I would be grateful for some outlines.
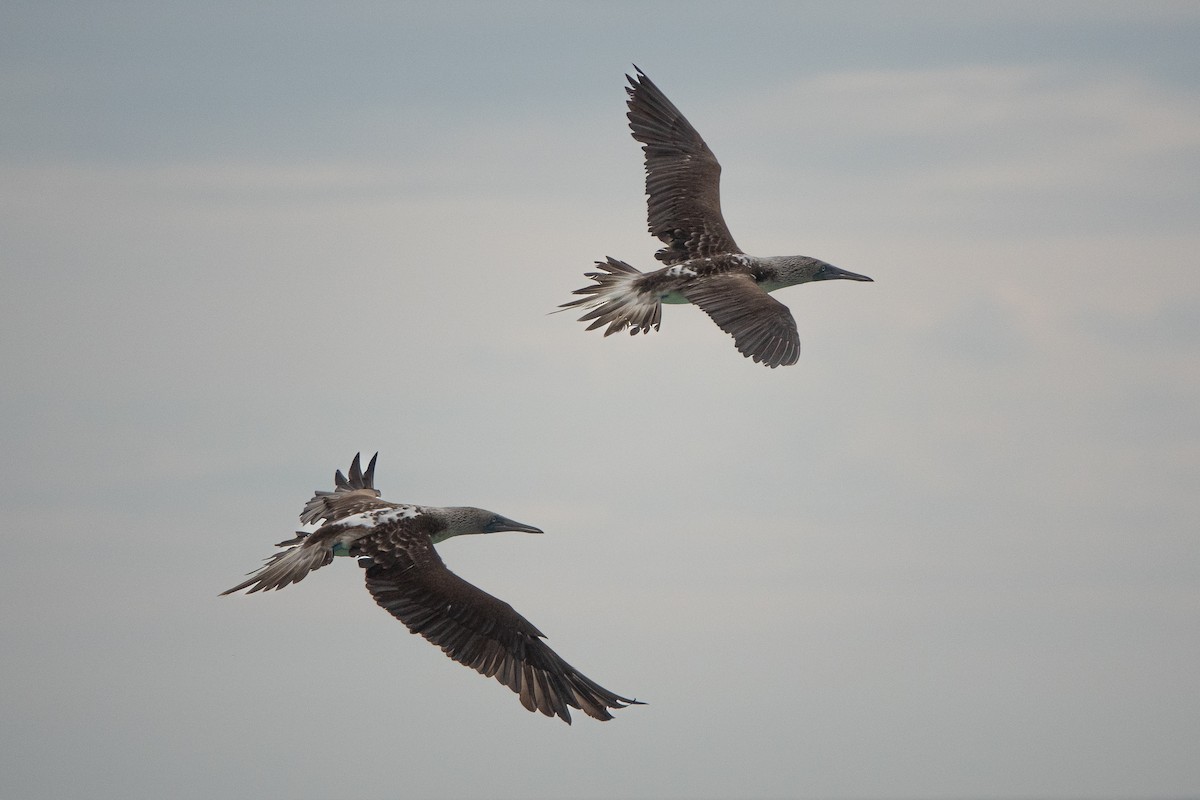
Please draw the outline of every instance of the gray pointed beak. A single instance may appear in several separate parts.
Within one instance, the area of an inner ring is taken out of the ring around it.
[[[541,529],[528,525],[497,515],[485,528],[486,532],[491,533],[505,531],[526,532],[524,533],[540,534],[544,533]]]
[[[817,271],[813,276],[813,280],[845,279],[859,281],[873,282],[873,278],[851,272],[826,264]]]

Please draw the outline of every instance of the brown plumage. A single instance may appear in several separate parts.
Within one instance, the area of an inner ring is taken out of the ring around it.
[[[678,109],[639,68],[636,78],[628,76],[628,119],[633,138],[643,144],[649,232],[668,245],[656,254],[657,259],[668,265],[679,264],[690,260],[742,252],[735,242],[723,218],[720,200],[721,165],[701,136]]]
[[[303,523],[325,523],[314,532],[299,532],[295,538],[278,544],[288,549],[273,556],[247,580],[221,594],[279,589],[303,579],[309,572],[330,563],[336,555],[356,556],[365,569],[366,587],[377,603],[409,628],[443,650],[450,658],[498,681],[517,693],[524,708],[571,722],[571,707],[601,721],[613,718],[609,711],[640,702],[610,692],[580,673],[546,645],[542,632],[507,604],[455,575],[446,567],[433,545],[452,536],[503,531],[543,532],[486,510],[470,507],[431,507],[385,502],[372,484],[377,453],[363,473],[356,454],[347,477],[337,470],[334,491],[317,490],[300,515]]]
[[[647,274],[613,257],[597,263],[598,271],[585,273],[594,283],[573,292],[581,297],[559,307],[590,309],[579,320],[590,323],[588,330],[605,327],[605,337],[626,328],[633,334],[660,329],[662,303],[691,303],[697,305],[723,330],[732,335],[740,353],[771,368],[797,363],[801,344],[794,319],[788,308],[767,294],[780,288],[816,280],[843,279],[862,281],[873,280],[806,256],[755,257],[745,254],[735,242],[723,218],[720,202],[720,164],[698,132],[652,81],[639,69],[636,77],[628,77],[628,120],[633,137],[644,147],[649,232],[665,244],[655,256],[667,266]]]

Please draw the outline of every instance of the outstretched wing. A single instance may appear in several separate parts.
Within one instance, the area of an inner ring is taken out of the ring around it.
[[[316,490],[313,496],[306,504],[300,515],[301,523],[314,524],[321,521],[334,522],[351,515],[382,508],[395,508],[396,504],[380,500],[380,492],[373,487],[373,475],[378,452],[371,459],[365,473],[360,468],[360,454],[356,454],[351,465],[348,478],[339,470],[335,471],[335,491]]]
[[[287,549],[273,555],[245,581],[221,593],[226,595],[245,589],[250,593],[266,590],[278,590],[303,579],[308,573],[331,563],[334,556],[333,548],[335,541],[328,528],[323,528],[311,534],[299,530],[295,538],[276,544]]]
[[[668,245],[656,254],[656,258],[668,264],[726,253],[740,253],[724,221],[720,205],[720,166],[716,158],[698,133],[675,106],[641,70],[637,68],[637,77],[626,76],[629,82],[628,118],[633,137],[644,145],[649,232]]]
[[[771,368],[797,363],[800,351],[800,343],[796,324],[789,309],[760,288],[751,275],[729,273],[706,278],[685,289],[686,298],[707,313],[720,328],[734,337],[736,348],[744,355]]]
[[[335,547],[347,548],[356,540],[366,534],[371,527],[390,517],[389,510],[408,517],[407,507],[379,499],[380,494],[373,486],[373,474],[377,455],[373,456],[365,473],[361,470],[360,455],[356,454],[351,465],[348,478],[339,470],[335,472],[335,491],[317,490],[299,517],[306,524],[327,520],[327,524],[313,532],[297,531],[295,537],[275,545],[286,549],[273,555],[244,582],[222,593],[222,596],[248,588],[248,593],[282,588],[303,579],[310,572],[330,563],[335,555]],[[377,510],[373,517],[350,521],[351,526],[332,524],[354,515]]]
[[[366,569],[366,586],[378,604],[415,632],[442,649],[450,658],[504,684],[517,693],[524,708],[571,722],[570,708],[576,708],[599,720],[612,719],[611,710],[638,703],[601,687],[568,664],[542,641],[543,634],[509,605],[451,573],[436,552],[428,536],[409,536],[381,544],[379,552],[366,552],[375,562]]]

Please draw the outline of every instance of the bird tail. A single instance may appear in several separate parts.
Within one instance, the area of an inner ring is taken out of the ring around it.
[[[587,331],[607,325],[604,335],[608,336],[629,327],[631,334],[659,329],[661,318],[661,304],[657,296],[639,289],[635,282],[644,274],[625,262],[608,257],[605,262],[595,262],[600,271],[584,273],[596,283],[572,292],[582,298],[561,305],[560,310],[577,307],[592,309],[578,319],[582,322],[591,321]]]

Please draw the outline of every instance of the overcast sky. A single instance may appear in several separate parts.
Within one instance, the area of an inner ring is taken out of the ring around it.
[[[1200,5],[1193,3],[751,3],[6,3],[0,11],[0,493],[6,520],[0,580],[0,798],[217,798],[1162,798],[1200,795]],[[486,507],[547,531],[454,539],[439,548],[453,571],[516,606],[581,671],[615,692],[648,701],[602,724],[580,715],[572,727],[524,711],[508,690],[450,661],[373,604],[352,561],[342,560],[279,593],[217,598],[294,531],[302,504],[358,451],[380,453],[376,483],[392,501]],[[724,164],[724,216],[748,253],[811,255],[876,279],[783,289],[804,341],[799,364],[773,371],[752,363],[697,308],[667,306],[659,334],[603,338],[555,309],[604,255],[652,268],[658,243],[646,233],[641,154],[626,127],[622,74],[640,65],[691,120]]]

